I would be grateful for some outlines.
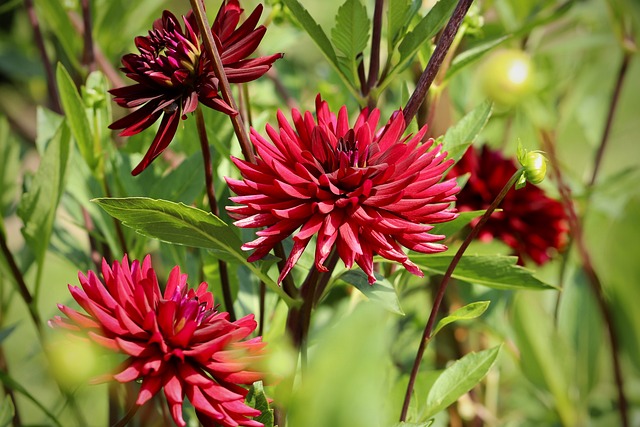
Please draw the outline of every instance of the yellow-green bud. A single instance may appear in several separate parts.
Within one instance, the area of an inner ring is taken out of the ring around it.
[[[527,181],[533,184],[538,184],[542,182],[546,176],[547,164],[547,159],[542,151],[534,150],[536,151],[526,151],[519,142],[517,152],[517,157],[519,162],[524,169],[523,175],[516,185],[516,189],[523,188]]]

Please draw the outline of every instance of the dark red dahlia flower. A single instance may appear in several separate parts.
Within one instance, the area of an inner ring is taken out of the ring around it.
[[[497,238],[510,245],[522,265],[525,256],[540,265],[549,260],[554,251],[563,248],[568,230],[568,221],[561,203],[546,196],[543,190],[530,184],[519,190],[511,189],[500,205],[502,212],[495,212],[480,231],[478,238],[485,241]],[[492,150],[485,145],[479,150],[470,147],[462,158],[452,169],[448,176],[453,177],[469,173],[469,180],[457,197],[457,207],[459,211],[466,211],[486,209],[492,202],[517,169],[515,160],[504,158],[500,152]]]
[[[120,136],[131,136],[149,127],[162,116],[160,127],[149,149],[141,162],[133,171],[133,175],[139,174],[167,147],[175,135],[180,118],[184,119],[197,108],[199,102],[213,109],[232,115],[238,114],[220,97],[218,79],[214,71],[213,63],[204,49],[195,17],[191,12],[183,17],[184,31],[175,15],[165,10],[161,19],[156,20],[148,36],[135,38],[135,42],[140,54],[127,54],[122,58],[123,70],[136,84],[110,90],[117,105],[129,108],[140,107],[133,112],[110,125],[110,129],[123,129]],[[231,83],[240,83],[255,80],[267,72],[275,61],[284,55],[279,54],[251,59],[245,59],[256,50],[266,31],[264,26],[256,26],[262,11],[261,5],[238,27],[242,11],[237,0],[226,0],[221,6],[212,26],[213,37],[220,53],[226,76]]]
[[[121,382],[142,381],[136,404],[143,405],[163,388],[174,422],[181,427],[186,425],[182,415],[182,406],[185,394],[193,405],[203,425],[240,426],[260,427],[264,425],[249,418],[261,413],[243,403],[248,391],[239,384],[251,384],[261,378],[262,374],[252,369],[255,360],[261,356],[264,346],[260,337],[245,340],[257,327],[252,314],[234,322],[228,321],[228,313],[216,311],[212,294],[206,290],[208,285],[204,282],[195,290],[187,288],[187,276],[176,267],[171,271],[163,296],[148,255],[141,264],[136,260],[130,266],[126,255],[121,263],[116,262],[111,267],[103,259],[102,272],[104,283],[91,271],[86,275],[79,273],[81,288],[68,286],[72,296],[87,314],[81,313],[63,305],[57,305],[66,317],[57,316],[48,323],[52,326],[64,328],[88,337],[106,348],[128,356],[121,371],[105,378]]]
[[[333,248],[349,269],[355,261],[368,276],[370,283],[374,283],[373,258],[375,254],[400,263],[409,271],[421,277],[422,273],[408,258],[401,246],[423,253],[436,253],[447,248],[437,242],[445,236],[429,234],[432,224],[452,220],[457,214],[449,207],[459,189],[454,180],[440,181],[450,164],[440,146],[430,150],[434,140],[421,144],[426,127],[413,136],[402,137],[405,127],[403,115],[398,111],[382,129],[377,130],[380,113],[377,109],[361,111],[353,126],[349,125],[346,107],[342,107],[337,116],[329,111],[328,105],[318,96],[316,100],[317,122],[311,112],[292,111],[293,128],[282,113],[278,112],[279,132],[268,125],[266,131],[272,142],[268,142],[253,129],[250,137],[257,153],[257,165],[233,158],[244,180],[227,179],[228,185],[238,195],[230,199],[243,206],[227,208],[239,227],[267,227],[257,233],[259,238],[242,246],[245,250],[256,249],[249,259],[256,260],[266,255],[276,244],[295,232],[293,248],[279,279],[283,279],[297,261],[313,236],[317,235],[314,266],[321,271],[326,271],[324,264]]]

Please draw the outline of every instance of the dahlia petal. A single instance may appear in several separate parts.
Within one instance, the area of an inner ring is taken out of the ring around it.
[[[164,151],[171,141],[176,133],[181,114],[177,111],[169,114],[165,112],[159,129],[156,135],[143,159],[132,172],[134,176],[139,174],[146,169],[151,162]]]
[[[140,406],[144,405],[147,402],[159,391],[162,386],[162,378],[158,376],[144,376],[143,379],[138,396],[136,400],[136,404]]]

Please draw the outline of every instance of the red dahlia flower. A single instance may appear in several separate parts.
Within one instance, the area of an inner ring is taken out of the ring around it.
[[[204,282],[195,290],[187,288],[187,274],[181,274],[178,266],[171,271],[163,296],[148,255],[142,263],[135,261],[130,266],[126,255],[121,263],[116,262],[111,267],[103,260],[102,268],[103,282],[91,271],[86,275],[79,273],[81,288],[68,286],[72,296],[87,314],[81,313],[63,305],[57,305],[66,317],[57,316],[48,323],[52,326],[64,328],[88,337],[106,348],[128,356],[121,372],[106,377],[121,382],[142,381],[136,404],[143,405],[163,388],[174,422],[180,426],[186,426],[181,413],[185,394],[194,407],[198,417],[204,425],[241,426],[260,427],[264,425],[249,418],[259,415],[260,411],[249,407],[243,402],[248,391],[238,384],[251,384],[261,378],[261,374],[251,369],[251,365],[261,354],[264,346],[260,337],[243,341],[256,329],[256,323],[252,314],[234,322],[228,320],[228,313],[216,311],[212,294],[206,290],[208,285]]]
[[[213,109],[232,115],[238,114],[220,97],[218,79],[213,68],[213,62],[205,51],[194,14],[190,12],[183,18],[184,31],[175,15],[165,10],[161,19],[156,20],[148,36],[135,38],[135,42],[140,54],[127,54],[122,58],[123,70],[136,84],[110,90],[117,104],[126,108],[140,107],[135,111],[111,124],[110,129],[123,129],[120,136],[131,136],[149,127],[162,116],[160,127],[149,149],[141,162],[133,171],[133,175],[139,174],[167,147],[175,135],[180,118],[184,119],[197,108],[199,102]],[[251,59],[245,59],[256,50],[266,31],[264,26],[256,26],[262,11],[261,4],[237,29],[242,11],[237,0],[226,0],[221,6],[212,26],[212,31],[229,83],[240,83],[255,80],[267,72],[275,61],[284,55],[279,54]]]
[[[525,255],[539,265],[549,260],[553,251],[561,249],[565,242],[568,229],[568,221],[561,203],[545,195],[544,191],[533,185],[527,185],[518,191],[513,188],[509,191],[500,206],[502,212],[495,212],[479,232],[479,239],[487,241],[495,237],[509,245],[522,263]],[[492,150],[485,145],[480,151],[470,147],[462,158],[452,169],[448,176],[452,177],[470,173],[469,181],[457,196],[457,207],[459,211],[466,211],[486,209],[500,192],[505,184],[518,169],[514,160],[503,157],[500,152]]]
[[[421,144],[426,127],[413,136],[402,137],[405,127],[403,113],[397,112],[384,127],[377,131],[380,113],[377,109],[361,111],[353,126],[349,125],[346,107],[342,107],[337,116],[329,111],[328,105],[318,96],[316,100],[317,122],[309,112],[292,111],[293,128],[281,112],[277,112],[279,132],[267,124],[266,131],[272,142],[268,142],[253,129],[250,137],[257,153],[257,164],[252,164],[236,158],[232,159],[240,170],[243,180],[227,179],[228,185],[238,195],[230,199],[243,206],[227,208],[239,227],[267,227],[257,232],[258,238],[244,245],[243,250],[255,249],[249,260],[261,259],[279,242],[298,230],[293,237],[294,245],[279,279],[283,279],[297,261],[313,236],[317,235],[314,266],[321,271],[326,271],[324,264],[333,248],[349,269],[356,262],[368,276],[370,283],[374,283],[373,258],[375,254],[400,263],[413,274],[422,276],[422,272],[407,257],[400,245],[420,253],[436,253],[447,248],[437,242],[445,236],[429,234],[432,224],[452,220],[457,214],[449,207],[459,189],[454,180],[440,181],[452,161],[445,160],[446,155],[439,146],[431,150],[433,140]]]

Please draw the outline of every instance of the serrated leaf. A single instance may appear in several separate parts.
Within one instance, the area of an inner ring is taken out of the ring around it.
[[[59,421],[53,413],[52,413],[30,393],[17,381],[7,373],[1,370],[0,371],[0,380],[6,387],[15,391],[21,394],[36,405],[37,407],[53,421],[56,426],[63,427]]]
[[[190,206],[165,200],[159,200],[142,197],[132,197],[128,198],[100,198],[92,200],[109,214],[140,234],[170,243],[215,250],[229,255],[228,259],[232,259],[246,266],[289,304],[293,301],[271,278],[261,271],[259,264],[248,262],[246,253],[241,249],[242,243],[228,224],[212,214]]]
[[[454,234],[463,228],[468,224],[475,218],[482,216],[486,210],[477,210],[475,211],[470,211],[460,212],[457,218],[453,220],[443,223],[435,224],[433,229],[428,233],[436,235],[444,235],[448,237],[452,236]]]
[[[390,0],[389,2],[387,16],[388,29],[389,51],[391,52],[395,47],[398,42],[404,35],[412,18],[415,16],[421,4],[420,0]]]
[[[80,153],[92,170],[95,168],[99,154],[94,151],[94,147],[93,138],[90,125],[85,112],[85,105],[78,92],[72,79],[67,71],[60,62],[57,68],[56,78],[62,105],[73,136],[77,143]]]
[[[422,44],[436,35],[444,26],[456,5],[457,0],[439,0],[431,9],[405,37],[398,48],[400,55],[399,61],[390,73],[389,76],[401,71],[406,67],[414,56],[419,50]]]
[[[266,396],[264,390],[262,382],[259,381],[252,384],[245,399],[248,406],[249,406],[260,411],[262,413],[257,417],[253,417],[254,420],[264,424],[264,427],[274,427],[274,411],[270,407]]]
[[[333,65],[337,67],[337,59],[336,54],[330,41],[320,26],[300,3],[296,0],[283,0],[283,2],[292,13],[299,23]]]
[[[452,277],[468,283],[478,284],[497,289],[509,290],[516,289],[542,290],[557,289],[557,288],[534,277],[534,272],[516,264],[518,258],[514,256],[501,256],[497,255],[489,256],[466,255],[461,258],[453,273]],[[421,269],[444,275],[454,256],[440,255],[428,255],[418,254],[409,256]]]
[[[512,37],[512,35],[506,35],[495,39],[488,41],[463,52],[456,56],[452,62],[450,67],[447,71],[445,79],[450,79],[455,74],[466,66],[472,63],[494,48]]]
[[[448,152],[448,157],[454,159],[457,163],[464,153],[484,127],[491,115],[492,109],[492,103],[488,100],[479,105],[466,115],[455,125],[448,129],[443,139],[443,149]]]
[[[391,312],[403,315],[405,315],[400,305],[399,300],[394,287],[388,280],[378,273],[374,273],[377,280],[373,285],[369,285],[367,275],[361,270],[348,270],[337,278],[352,285],[361,292],[369,299],[378,303]]]
[[[337,50],[341,52],[350,64],[355,65],[356,58],[366,48],[369,37],[369,29],[371,24],[365,7],[359,0],[346,0],[346,2],[340,7],[336,16],[336,24],[331,33],[333,43]],[[355,67],[354,65],[353,70],[355,73]]]
[[[62,123],[57,132],[46,148],[39,167],[28,191],[23,194],[18,210],[18,215],[22,220],[24,225],[21,231],[28,245],[33,252],[39,265],[41,266],[49,243],[56,211],[61,196],[64,190],[70,153],[70,143],[71,135],[67,123]]]
[[[443,327],[451,323],[461,320],[468,320],[476,318],[482,315],[490,305],[490,301],[480,301],[468,304],[456,310],[452,313],[439,321],[432,333],[431,336],[435,336]]]
[[[499,346],[479,352],[473,352],[466,355],[444,370],[432,386],[427,397],[426,405],[420,418],[425,419],[429,418],[448,407],[459,399],[464,394],[470,390],[483,379],[497,359],[501,346]]]

